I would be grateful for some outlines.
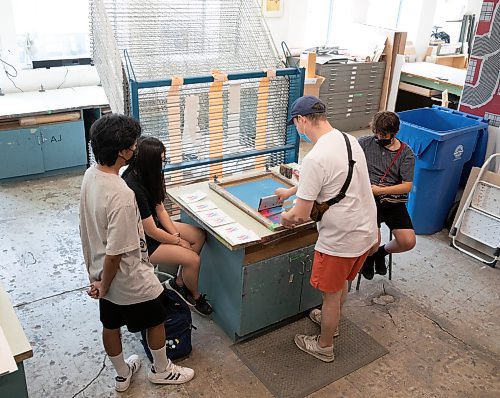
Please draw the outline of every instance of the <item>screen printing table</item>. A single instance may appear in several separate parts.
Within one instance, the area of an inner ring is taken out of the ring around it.
[[[317,233],[315,224],[311,222],[299,226],[293,230],[279,229],[272,231],[237,205],[210,188],[208,181],[167,189],[168,197],[181,207],[181,221],[201,226],[207,231],[207,239],[201,254],[202,264],[199,283],[200,291],[206,294],[214,309],[213,319],[228,335],[235,342],[249,337],[255,332],[321,304],[321,295],[309,283]],[[213,228],[202,220],[179,196],[185,194],[190,194],[195,191],[201,191],[224,212],[242,226],[255,232],[261,241],[234,245],[227,241]],[[257,206],[260,193],[253,184],[242,199],[252,206]],[[275,188],[270,186],[267,195],[273,194]]]

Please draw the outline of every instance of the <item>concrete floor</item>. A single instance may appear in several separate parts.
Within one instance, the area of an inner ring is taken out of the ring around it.
[[[204,397],[271,397],[266,388],[236,356],[231,349],[231,341],[212,321],[193,314],[194,323],[198,328],[193,334],[193,354],[182,363],[197,371],[194,381],[178,387],[150,385],[146,377],[147,361],[137,337],[124,331],[125,354],[138,353],[144,358],[144,365],[127,392],[119,394],[113,390],[113,370],[102,348],[97,303],[85,294],[87,279],[78,236],[78,202],[82,174],[0,184],[0,282],[7,291],[33,348],[34,357],[25,362],[30,397]],[[351,292],[344,314],[389,350],[387,355],[311,395],[317,397],[500,397],[500,270],[487,267],[451,248],[446,232],[431,236],[419,236],[417,246],[412,252],[395,256],[393,281],[377,276],[371,282],[363,281],[359,292]],[[388,304],[377,304],[379,296],[392,295],[396,300]]]

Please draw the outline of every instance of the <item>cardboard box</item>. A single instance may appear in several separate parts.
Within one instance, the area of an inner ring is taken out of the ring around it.
[[[319,97],[320,88],[325,79],[324,77],[317,75],[313,76],[315,77],[310,78],[306,78],[304,82],[304,95],[312,95],[318,97]]]
[[[300,58],[299,67],[307,69],[306,70],[306,79],[309,78],[315,78],[316,74],[316,53],[314,52],[305,52],[301,53]]]

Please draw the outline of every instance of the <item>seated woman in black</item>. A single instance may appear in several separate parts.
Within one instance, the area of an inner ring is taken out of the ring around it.
[[[210,305],[206,300],[205,295],[201,295],[198,289],[198,280],[200,268],[200,253],[205,241],[205,232],[201,229],[188,224],[172,221],[163,205],[166,195],[164,182],[163,165],[165,158],[165,147],[161,141],[153,137],[139,138],[136,155],[122,176],[130,188],[134,191],[141,216],[146,237],[148,252],[151,262],[155,264],[180,265],[176,278],[172,278],[166,283],[166,287],[175,291],[192,307],[202,315],[208,315],[213,311]]]

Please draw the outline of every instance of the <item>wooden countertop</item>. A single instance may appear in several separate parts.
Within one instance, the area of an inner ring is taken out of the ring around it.
[[[0,119],[7,119],[25,116],[45,114],[105,106],[108,105],[108,100],[102,87],[96,86],[85,86],[52,90],[48,90],[44,92],[34,92],[10,93],[0,97]]]
[[[1,326],[12,351],[16,363],[18,363],[33,356],[33,352],[27,338],[21,325],[13,308],[9,298],[2,285],[0,285],[0,326]]]

